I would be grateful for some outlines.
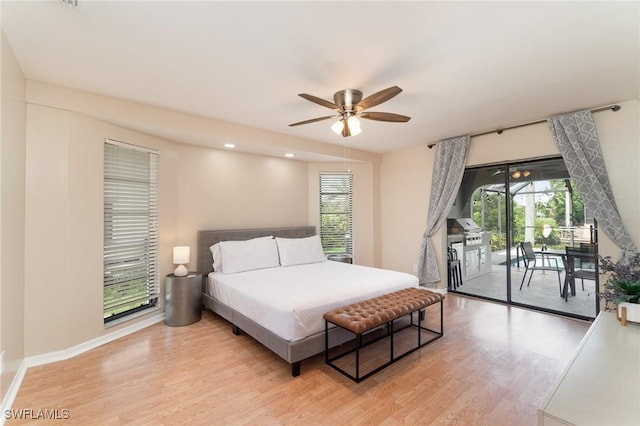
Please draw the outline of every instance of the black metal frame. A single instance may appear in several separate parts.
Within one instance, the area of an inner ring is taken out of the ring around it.
[[[325,320],[325,363],[357,383],[362,381],[404,357],[438,339],[444,335],[443,324],[443,299],[439,300],[440,310],[440,329],[439,331],[424,327],[420,323],[426,319],[426,309],[430,306],[436,305],[437,303],[432,304],[420,309],[413,311],[406,315],[393,319],[385,324],[386,333],[379,337],[367,342],[363,343],[363,337],[377,329],[369,330],[362,333],[353,333],[355,336],[355,348],[349,349],[332,357],[329,356],[328,332],[330,321]],[[390,356],[388,361],[362,376],[360,376],[360,349],[365,347],[387,337],[390,339]],[[394,322],[408,316],[410,317],[410,323],[397,331],[411,327],[416,327],[418,330],[418,345],[394,357]],[[355,376],[344,370],[332,362],[341,358],[355,352]],[[434,337],[422,342],[422,330],[434,333]],[[414,313],[418,312],[418,322],[414,324]],[[331,323],[339,327],[339,325]]]

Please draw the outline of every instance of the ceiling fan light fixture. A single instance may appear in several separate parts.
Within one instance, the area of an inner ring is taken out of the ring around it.
[[[349,135],[352,136],[356,136],[362,133],[362,128],[360,126],[360,120],[354,115],[350,115],[346,118],[347,122],[347,126],[349,129]]]
[[[347,124],[350,130],[352,136],[358,135],[358,134],[362,133],[360,120],[355,116],[350,116],[347,121]]]
[[[526,171],[522,171],[524,172],[522,173],[525,178],[530,176],[531,172],[527,170],[524,170]]]
[[[312,95],[304,93],[298,95],[307,100],[335,111],[338,115],[338,121],[333,123],[331,128],[335,133],[344,137],[354,136],[361,133],[360,118],[371,120],[387,122],[408,122],[410,117],[398,114],[384,112],[364,111],[389,100],[399,94],[403,90],[396,86],[393,86],[368,96],[363,99],[361,91],[353,89],[345,89],[334,93],[334,103]],[[313,123],[336,118],[336,115],[330,115],[311,119],[289,124],[290,127]]]
[[[342,118],[332,124],[331,129],[332,131],[338,135],[341,135],[343,130],[343,120]]]
[[[333,123],[331,127],[332,131],[338,135],[343,135],[345,123],[345,121],[349,132],[348,135],[351,136],[356,136],[362,132],[361,127],[360,121],[357,117],[353,115],[349,115],[345,114],[337,121]]]
[[[522,174],[519,170],[517,170],[513,172],[512,175],[513,178],[516,179],[520,178]]]

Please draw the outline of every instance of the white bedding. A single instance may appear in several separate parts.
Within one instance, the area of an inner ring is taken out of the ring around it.
[[[230,274],[213,272],[208,275],[208,290],[210,295],[288,341],[294,341],[307,337],[324,329],[323,313],[336,308],[405,288],[418,286],[417,277],[410,274],[332,261],[326,261],[318,263],[262,269]]]

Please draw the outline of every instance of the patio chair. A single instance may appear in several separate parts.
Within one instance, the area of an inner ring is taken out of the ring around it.
[[[584,279],[596,281],[596,276],[595,265],[596,261],[595,252],[592,250],[566,247],[566,257],[563,259],[565,264],[566,273],[564,287],[562,293],[566,301],[568,301],[569,285],[570,285],[573,293],[575,293],[575,280],[580,278],[582,285],[582,290],[584,291]]]
[[[580,259],[580,268],[585,269],[595,269],[595,264],[592,262],[595,261],[595,246],[590,243],[586,243],[580,242],[580,251],[583,252],[590,253],[591,257]]]
[[[563,287],[560,275],[561,269],[558,264],[558,258],[549,254],[534,252],[530,242],[521,242],[521,251],[523,256],[526,269],[521,282],[520,289],[521,291],[528,273],[530,274],[527,283],[527,287],[529,287],[534,271],[549,271],[556,272],[558,276],[559,290],[561,297],[563,296]]]
[[[448,283],[449,289],[457,289],[462,283],[462,274],[460,261],[457,254],[457,250],[448,246],[448,251],[447,255],[448,259]]]

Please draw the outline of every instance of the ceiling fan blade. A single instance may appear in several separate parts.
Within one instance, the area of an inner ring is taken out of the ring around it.
[[[336,118],[340,116],[332,115],[332,116],[328,116],[316,118],[290,124],[289,125],[290,127],[307,124],[316,122],[333,118]]]
[[[402,92],[402,89],[396,86],[393,86],[375,93],[367,97],[361,101],[356,105],[356,111],[361,111],[372,107],[382,103],[389,100],[397,95]]]
[[[318,97],[311,95],[303,93],[298,95],[303,98],[312,102],[328,108],[333,109],[337,111],[341,111],[342,109],[341,107],[333,103]]]
[[[364,112],[360,114],[360,117],[371,120],[379,121],[392,122],[407,122],[411,119],[410,117],[398,114],[382,112]]]

